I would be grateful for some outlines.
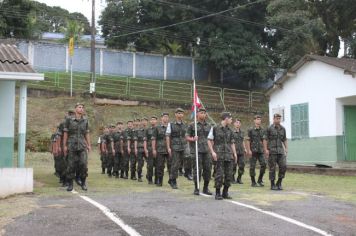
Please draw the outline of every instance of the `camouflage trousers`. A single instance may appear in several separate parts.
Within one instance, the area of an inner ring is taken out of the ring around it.
[[[54,157],[54,166],[56,175],[60,178],[63,177],[65,177],[66,173],[66,167],[67,169],[66,161],[66,157],[62,155],[57,155],[55,156]]]
[[[149,151],[148,156],[146,159],[147,165],[147,169],[146,178],[148,178],[148,179],[153,177],[154,172],[154,168],[156,165],[156,158],[154,158],[152,153],[153,152]]]
[[[204,178],[202,179],[206,182],[209,182],[211,177],[211,168],[212,164],[211,157],[209,153],[198,153],[198,159],[199,179],[200,182],[202,176]],[[195,154],[192,154],[191,162],[193,167],[193,179],[196,183],[197,178],[197,174],[196,161]]]
[[[127,147],[125,147],[124,150],[124,154],[122,156],[122,160],[121,171],[123,171],[124,172],[129,170],[129,164],[130,156],[127,151]]]
[[[191,155],[185,155],[183,161],[182,160],[183,164],[182,166],[184,167],[185,172],[191,173],[191,172],[193,165],[192,159]]]
[[[71,180],[75,178],[76,174],[81,178],[84,179],[88,176],[88,169],[87,165],[88,159],[86,150],[81,150],[83,151],[70,151],[68,152],[67,165],[67,170],[66,177]]]
[[[269,169],[269,179],[271,180],[275,180],[276,165],[278,164],[279,171],[278,174],[278,178],[284,178],[287,169],[286,160],[286,156],[282,154],[270,154],[269,157],[268,161]]]
[[[163,177],[164,175],[165,162],[167,161],[167,164],[169,159],[168,154],[161,153],[157,153],[156,161],[156,165],[157,177]]]
[[[215,188],[216,188],[220,189],[222,186],[230,187],[231,186],[232,176],[233,165],[233,161],[229,161],[221,160],[218,159],[216,163],[215,183]]]
[[[138,177],[142,177],[142,171],[144,164],[144,151],[138,151],[137,156],[137,169]]]
[[[114,160],[114,164],[113,171],[116,173],[118,173],[121,168],[122,162],[122,155],[118,150],[115,154]]]
[[[107,156],[107,172],[110,173],[113,171],[114,163],[114,155],[112,153],[108,153]]]
[[[130,168],[131,176],[135,176],[136,174],[137,162],[137,158],[134,152],[133,151],[132,149],[131,152],[129,156],[130,166]]]
[[[185,154],[184,150],[180,151],[178,151],[172,150],[172,156],[171,169],[169,175],[171,180],[172,179],[177,179],[178,177],[178,169],[179,171],[181,161],[184,160]]]
[[[105,154],[101,154],[100,158],[101,162],[101,167],[103,168],[107,168],[107,155]]]
[[[257,160],[259,161],[260,167],[260,175],[263,175],[265,173],[266,167],[266,163],[265,158],[263,154],[264,153],[252,153],[252,155],[250,159],[250,175],[251,177],[255,177],[256,175],[255,171]]]
[[[233,167],[233,177],[238,171],[238,175],[243,175],[244,173],[245,163],[244,156],[243,154],[241,155],[237,155],[237,163],[234,162]]]

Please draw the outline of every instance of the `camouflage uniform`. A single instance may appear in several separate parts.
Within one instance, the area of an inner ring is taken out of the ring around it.
[[[163,182],[164,170],[165,165],[165,161],[167,161],[167,165],[169,168],[168,161],[169,160],[168,155],[166,143],[166,132],[167,126],[165,126],[161,124],[159,124],[154,130],[152,137],[152,140],[156,140],[156,148],[157,154],[156,161],[157,179],[158,177],[157,184],[157,185],[161,186]]]
[[[60,152],[58,152],[58,157],[55,159],[57,164],[56,164],[58,172],[60,176],[61,179],[62,177],[62,182],[65,182],[67,166],[67,156],[64,156],[63,149],[63,134],[64,126],[65,122],[62,122],[58,127],[56,134],[56,140],[60,139],[58,144],[60,148]]]
[[[106,133],[103,137],[103,140],[106,146],[107,154],[106,152],[107,166],[106,164],[107,172],[108,176],[111,178],[114,165],[114,153],[112,147],[113,142],[114,144],[113,134],[111,133],[107,134]]]
[[[153,173],[154,173],[153,168],[154,170],[156,160],[153,156],[152,151],[152,138],[154,131],[157,128],[155,127],[150,127],[146,129],[145,130],[145,135],[147,142],[148,157],[146,157],[147,165],[147,170],[146,177],[150,184],[152,183]]]
[[[266,163],[263,152],[263,141],[265,138],[265,133],[262,127],[258,128],[257,127],[253,127],[248,130],[248,136],[247,138],[250,142],[250,149],[252,153],[252,157],[250,159],[250,174],[252,182],[252,186],[256,184],[255,179],[256,174],[255,171],[257,159],[259,161],[260,165],[260,172],[259,176],[258,181],[259,184],[263,183],[262,179],[265,172],[266,167]]]
[[[284,127],[280,125],[281,126],[276,126],[272,124],[267,130],[266,134],[266,138],[268,143],[269,157],[268,161],[269,167],[269,178],[273,184],[275,179],[276,164],[278,164],[279,168],[278,179],[277,186],[279,186],[282,180],[285,176],[286,170],[287,169],[286,162],[285,150],[284,149],[283,144],[286,140],[286,131]]]
[[[138,180],[141,181],[142,181],[142,168],[143,170],[145,152],[144,151],[144,143],[146,140],[146,129],[142,128],[138,128],[136,131],[137,145],[137,166]]]
[[[172,159],[170,176],[170,180],[172,184],[176,185],[176,180],[178,177],[178,172],[180,165],[181,159],[182,161],[185,157],[185,148],[186,143],[185,136],[187,127],[185,123],[183,122],[176,122],[178,121],[170,123],[170,128],[167,127],[166,133],[167,134],[165,135],[170,137],[170,143],[172,151]]]
[[[130,146],[131,152],[129,156],[130,166],[131,178],[132,180],[136,180],[137,179],[136,177],[137,159],[137,157],[135,153],[135,143],[137,140],[137,130],[135,129],[133,129],[130,136],[128,136],[128,140],[130,140]]]
[[[198,147],[198,156],[199,178],[199,182],[202,175],[204,182],[204,187],[203,192],[208,192],[208,186],[210,181],[211,175],[211,157],[209,153],[208,142],[207,138],[212,126],[205,122],[199,122],[198,120],[197,125]],[[191,157],[193,168],[193,174],[194,178],[193,179],[196,185],[197,180],[197,176],[196,159],[195,142],[190,142],[190,147]],[[188,127],[186,134],[186,136],[193,137],[195,136],[195,126],[192,122]],[[196,187],[197,190],[197,184]]]
[[[220,124],[211,129],[208,138],[214,142],[213,148],[217,155],[216,169],[215,180],[215,188],[220,189],[224,184],[224,187],[229,188],[231,185],[233,165],[234,160],[233,157],[233,152],[231,149],[231,144],[235,143],[233,136],[233,131],[227,126],[225,127]]]
[[[128,145],[128,140],[131,139],[132,134],[133,130],[128,128],[123,132],[122,138],[124,147],[123,146],[124,152],[122,160],[121,172],[120,177],[123,178],[128,178],[128,174],[129,166],[130,155],[128,153],[128,149],[127,151]],[[131,154],[134,151],[132,147]],[[132,144],[131,147],[133,144],[132,142]]]
[[[76,170],[77,170],[80,177],[84,184],[87,176],[88,176],[87,157],[87,145],[86,141],[85,136],[89,131],[89,126],[87,118],[83,117],[79,119],[72,117],[68,117],[65,122],[63,131],[68,133],[68,139],[67,144],[68,148],[67,167],[67,179],[71,181],[75,178]]]
[[[98,139],[98,143],[100,150],[100,157],[102,172],[102,174],[105,174],[105,170],[107,166],[107,157],[106,153],[101,150],[103,150],[104,140],[104,136],[106,135],[102,134],[104,135],[100,135]]]
[[[116,177],[118,178],[119,176],[119,170],[121,169],[122,159],[121,148],[122,132],[118,131],[113,133],[113,137],[115,152],[114,162],[114,166],[113,170]]]
[[[235,176],[237,169],[237,165],[238,167],[238,176],[236,180],[237,183],[242,183],[241,181],[241,177],[244,173],[245,162],[244,159],[244,154],[245,152],[243,143],[244,141],[244,132],[240,129],[241,130],[237,130],[235,129],[233,134],[234,134],[235,145],[237,156],[237,161],[233,166],[233,176]]]

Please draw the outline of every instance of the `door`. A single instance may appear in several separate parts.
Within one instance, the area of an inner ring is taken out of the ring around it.
[[[345,119],[345,132],[346,160],[349,161],[356,161],[356,106],[346,106],[344,107]]]

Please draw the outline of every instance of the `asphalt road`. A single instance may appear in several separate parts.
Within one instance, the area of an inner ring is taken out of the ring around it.
[[[321,235],[317,233],[299,226],[245,207],[236,205],[226,201],[217,201],[209,197],[188,195],[180,193],[178,189],[175,193],[158,189],[150,192],[132,192],[116,194],[97,194],[89,192],[85,195],[107,207],[128,225],[142,235],[165,235],[169,236],[202,235],[275,235]],[[42,197],[38,199],[39,208],[29,214],[20,217],[5,227],[5,235],[89,235],[128,235],[125,231],[107,217],[96,207],[85,201],[76,194],[68,193],[67,197]],[[294,201],[283,201],[267,206],[256,206],[264,210],[271,211],[315,227],[334,235],[356,235],[356,205],[332,200],[326,197],[308,196],[302,200]]]

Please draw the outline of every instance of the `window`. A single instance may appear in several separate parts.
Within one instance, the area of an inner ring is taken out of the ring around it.
[[[309,136],[309,118],[308,103],[303,103],[305,104],[301,104],[291,105],[291,115],[292,135],[292,139],[297,139],[308,138]]]

